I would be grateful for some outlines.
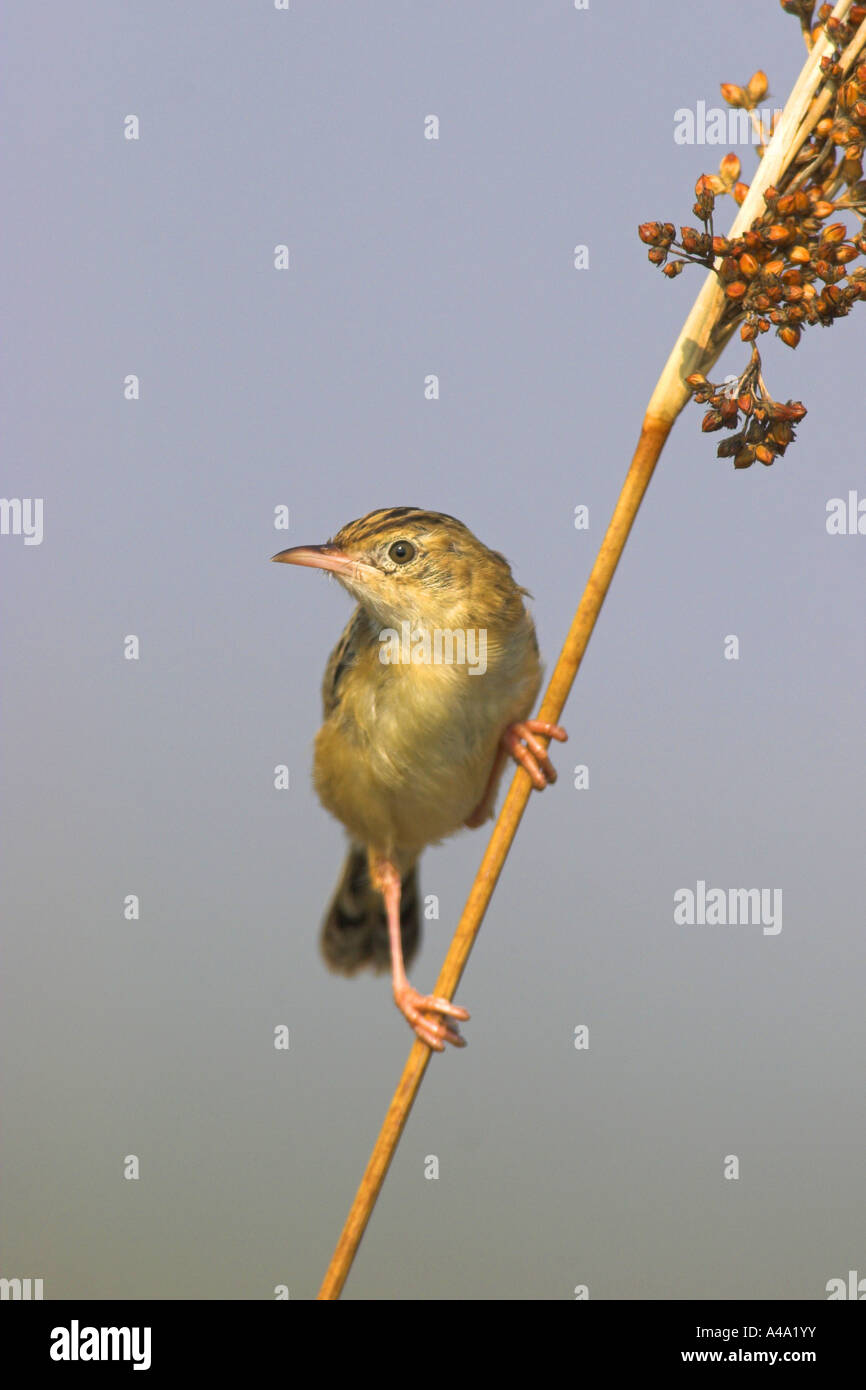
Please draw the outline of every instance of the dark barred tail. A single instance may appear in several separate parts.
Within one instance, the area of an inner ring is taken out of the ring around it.
[[[324,920],[321,936],[322,953],[329,969],[350,976],[368,966],[378,973],[390,970],[391,961],[388,931],[383,896],[371,885],[366,850],[354,844],[349,852],[335,893]],[[417,951],[421,936],[417,872],[414,865],[403,878],[401,888],[401,928],[404,959],[407,969]]]

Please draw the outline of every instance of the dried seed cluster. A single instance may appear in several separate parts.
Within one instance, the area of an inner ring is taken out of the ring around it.
[[[713,384],[701,373],[693,373],[686,380],[694,392],[694,400],[702,404],[709,403],[711,408],[703,417],[702,428],[705,433],[724,428],[739,431],[720,443],[717,452],[719,457],[733,457],[735,469],[749,468],[756,460],[768,466],[795,440],[795,425],[806,415],[806,408],[799,402],[778,403],[772,399],[762,378],[760,356],[753,345],[751,362],[735,384]]]
[[[764,192],[765,211],[742,236],[731,238],[713,235],[715,197],[728,193],[741,205],[749,189],[739,180],[740,162],[734,153],[724,156],[717,175],[704,175],[696,182],[694,212],[704,227],[681,226],[679,241],[673,223],[648,222],[639,226],[640,239],[650,247],[647,257],[672,279],[692,262],[715,270],[724,288],[726,305],[718,326],[722,333],[739,323],[741,339],[753,343],[752,357],[734,392],[715,386],[698,372],[688,379],[698,402],[712,405],[703,422],[705,432],[725,428],[739,431],[717,447],[719,457],[733,457],[736,468],[748,467],[756,459],[770,465],[794,438],[794,424],[806,414],[803,404],[774,402],[764,386],[755,340],[772,328],[786,345],[795,349],[808,325],[830,325],[866,297],[866,267],[851,265],[866,249],[866,182],[862,173],[866,141],[866,60],[845,72],[842,56],[866,16],[866,4],[853,4],[844,20],[832,19],[832,5],[821,5],[816,28],[810,29],[814,6],[811,0],[782,0],[782,8],[798,17],[810,43],[824,29],[835,45],[821,65],[830,99],[826,115],[820,119],[786,171],[780,187],[770,187]],[[765,74],[756,72],[745,87],[723,83],[722,94],[729,104],[753,111],[768,89]],[[860,225],[852,233],[844,221],[828,220],[842,212],[856,218]]]

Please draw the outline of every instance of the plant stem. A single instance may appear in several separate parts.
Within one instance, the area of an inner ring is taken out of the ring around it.
[[[692,395],[684,379],[694,371],[708,372],[737,326],[735,322],[719,323],[727,305],[723,287],[714,270],[709,272],[667,361],[646,410],[637,447],[610,522],[539,711],[538,719],[558,722],[653,471],[676,418]],[[432,1053],[426,1045],[415,1040],[318,1296],[321,1301],[339,1298]],[[529,775],[519,766],[513,778],[433,992],[450,999],[459,982],[533,787]],[[810,106],[822,79],[819,60],[832,49],[824,34],[813,45],[728,236],[734,239],[764,212],[763,190],[777,182],[798,151],[812,124]],[[865,23],[845,54],[849,65],[863,46]],[[851,0],[840,0],[833,13],[840,18],[850,9]]]

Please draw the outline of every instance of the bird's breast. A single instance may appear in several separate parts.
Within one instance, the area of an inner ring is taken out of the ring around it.
[[[321,801],[357,839],[385,853],[404,852],[407,858],[459,828],[482,799],[502,733],[510,723],[528,716],[540,686],[541,672],[531,619],[507,636],[485,630],[485,640],[467,644],[462,663],[459,650],[426,650],[422,641],[405,643],[403,633],[396,633],[399,644],[386,653],[381,642],[367,647],[341,681],[340,696],[316,738],[314,778]]]

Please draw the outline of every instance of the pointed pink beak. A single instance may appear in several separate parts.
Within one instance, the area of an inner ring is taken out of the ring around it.
[[[378,575],[375,568],[352,558],[334,546],[323,545],[319,546],[303,546],[287,549],[273,556],[273,561],[323,569],[349,579],[361,580]]]

